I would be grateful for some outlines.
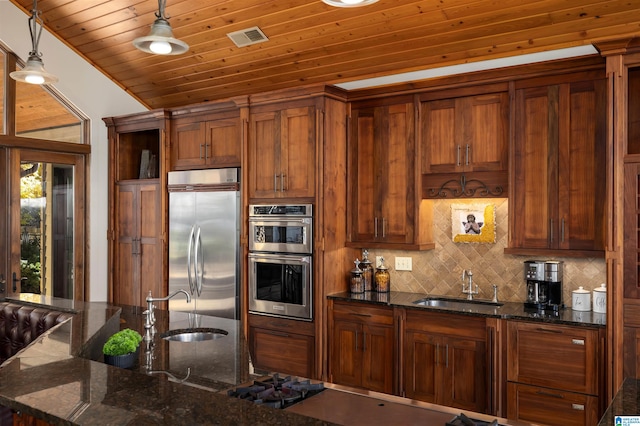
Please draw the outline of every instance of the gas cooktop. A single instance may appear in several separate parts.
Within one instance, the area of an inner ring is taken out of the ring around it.
[[[251,384],[226,391],[228,396],[251,401],[257,404],[263,404],[275,408],[287,408],[305,399],[322,392],[325,388],[323,382],[313,383],[308,379],[302,380],[291,376],[281,377],[277,374],[256,380]]]

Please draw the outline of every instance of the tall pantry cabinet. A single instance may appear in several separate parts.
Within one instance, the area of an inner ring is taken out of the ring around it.
[[[140,306],[144,307],[146,295],[150,292],[156,297],[166,294],[166,252],[167,248],[166,217],[167,195],[162,189],[166,187],[165,138],[169,125],[169,114],[162,110],[128,116],[103,118],[108,128],[109,146],[109,221],[107,233],[109,248],[109,300],[114,303]]]

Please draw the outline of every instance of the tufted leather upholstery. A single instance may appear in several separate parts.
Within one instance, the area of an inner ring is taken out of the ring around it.
[[[6,302],[0,302],[0,364],[28,345],[40,335],[54,326],[72,317],[72,314],[63,312]]]

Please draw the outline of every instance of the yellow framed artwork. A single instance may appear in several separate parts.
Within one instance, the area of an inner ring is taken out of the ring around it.
[[[475,203],[457,203],[451,205],[452,223],[452,241],[458,243],[468,243],[472,242],[485,243],[496,243],[495,203]]]

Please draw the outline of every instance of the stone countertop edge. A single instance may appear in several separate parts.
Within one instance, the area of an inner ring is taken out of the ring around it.
[[[422,293],[416,293],[392,291],[387,293],[370,292],[360,293],[341,292],[328,295],[328,299],[369,304],[406,308],[425,311],[497,318],[569,325],[573,326],[606,327],[606,314],[597,313],[590,311],[575,311],[570,308],[565,308],[555,312],[548,311],[544,313],[525,310],[523,302],[501,302],[503,306],[496,306],[476,304],[469,304],[469,308],[464,310],[453,308],[437,307],[416,305],[414,301],[428,297],[458,299],[464,303],[465,299],[442,295],[430,295]]]
[[[616,417],[621,416],[627,416],[640,417],[640,380],[632,378],[626,378],[617,392],[598,424],[598,426],[614,426]]]

